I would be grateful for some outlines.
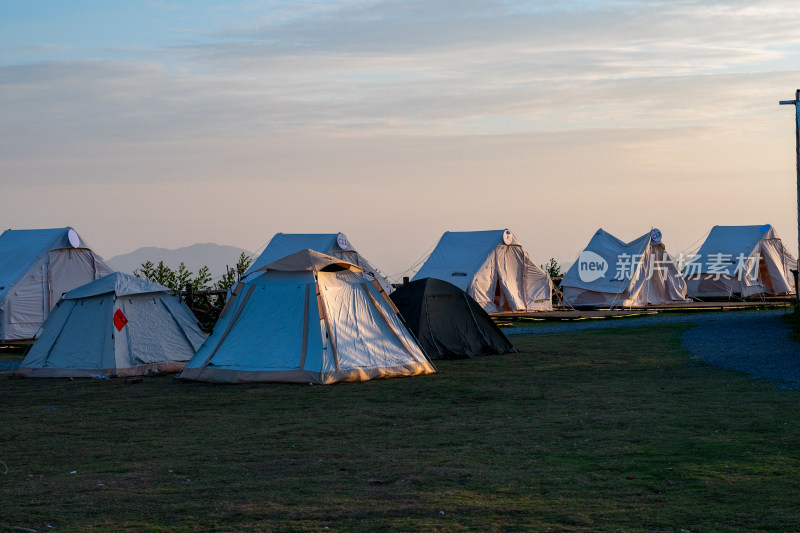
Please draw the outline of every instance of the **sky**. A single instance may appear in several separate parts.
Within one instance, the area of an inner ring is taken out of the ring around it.
[[[798,251],[794,108],[777,104],[793,98],[800,84],[800,4],[788,1],[670,1],[278,0],[252,1],[0,0],[0,228],[74,227],[106,259],[147,245],[171,249],[207,241],[259,251],[276,232],[346,233],[356,248],[391,279],[398,279],[434,246],[443,232],[510,228],[536,262],[572,263],[599,227],[628,242],[658,227],[671,254],[694,251],[713,225],[772,224],[794,254]]]

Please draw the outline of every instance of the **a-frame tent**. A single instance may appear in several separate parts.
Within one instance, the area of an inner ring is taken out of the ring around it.
[[[212,334],[179,375],[182,379],[230,383],[253,382],[282,382],[326,384],[343,381],[362,381],[371,379],[410,376],[436,372],[419,345],[404,325],[390,299],[376,281],[364,280],[359,267],[337,258],[310,250],[303,250],[269,264],[252,273],[235,288],[233,298],[222,314]]]
[[[791,270],[797,268],[797,261],[787,249],[773,227],[768,224],[760,226],[714,226],[691,262],[687,264],[684,273],[690,296],[697,298],[741,298],[757,295],[786,295],[795,291],[794,279]]]
[[[27,377],[116,377],[139,375],[149,371],[178,372],[206,339],[188,307],[168,288],[122,273],[116,272],[68,292],[42,326],[39,337],[20,366],[17,375]]]
[[[399,287],[391,296],[409,328],[419,341],[430,359],[457,359],[487,355],[492,355],[517,352],[515,348],[483,308],[462,290],[450,283],[433,278],[423,278]]]
[[[360,275],[368,280],[376,280],[387,294],[392,291],[391,285],[386,278],[375,269],[354,247],[344,233],[313,234],[276,233],[263,251],[246,272],[245,276],[260,269],[273,262],[302,250],[308,249],[340,259],[357,266],[364,271]]]
[[[593,236],[588,245],[566,273],[561,284],[565,302],[571,306],[620,307],[638,307],[650,305],[665,305],[687,301],[686,285],[676,265],[667,252],[659,230],[654,229],[633,241],[626,243],[600,228]]]
[[[488,312],[552,310],[552,284],[548,274],[533,261],[513,234],[508,229],[502,230],[459,232],[445,232],[435,248],[413,279],[435,278],[451,283],[467,293]]]
[[[0,234],[0,342],[14,342],[31,340],[62,296],[69,291],[115,271],[71,228],[42,229],[8,230]]]

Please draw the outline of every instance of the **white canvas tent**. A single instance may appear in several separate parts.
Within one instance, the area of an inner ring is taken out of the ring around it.
[[[360,275],[369,280],[376,279],[386,293],[391,293],[392,289],[391,284],[361,255],[357,252],[348,239],[343,233],[323,234],[298,234],[276,233],[270,241],[265,249],[246,272],[245,276],[260,269],[266,265],[302,250],[309,249],[346,261],[359,267],[364,272]]]
[[[684,273],[690,296],[697,298],[720,297],[745,297],[762,294],[769,295],[782,295],[794,292],[794,280],[790,270],[796,268],[797,261],[788,251],[771,225],[766,224],[761,226],[714,226],[691,262],[687,264]]]
[[[327,384],[342,381],[360,381],[377,378],[399,377],[431,373],[435,371],[416,341],[401,321],[393,304],[377,282],[369,282],[358,275],[362,269],[339,259],[310,250],[303,250],[262,267],[237,286],[232,300],[221,316],[212,334],[180,374],[178,378],[203,381],[235,383],[246,382],[285,382]]]
[[[113,268],[106,264],[72,228],[20,230],[7,230],[0,235],[0,342],[11,342],[31,339],[64,293],[113,272]]]
[[[626,243],[600,228],[579,257],[566,273],[561,284],[565,302],[573,306],[593,306],[630,307],[668,304],[688,301],[686,285],[677,267],[661,242],[661,232],[655,229],[633,241]]]
[[[449,282],[467,293],[488,312],[552,310],[552,283],[547,273],[532,261],[514,235],[508,229],[502,230],[463,232],[445,232],[435,248],[413,279],[435,278]]]
[[[202,344],[205,338],[189,308],[167,288],[123,273],[113,273],[67,293],[45,322],[35,343],[17,371],[17,375],[28,377],[58,377],[127,376],[143,374],[148,371],[178,372]]]

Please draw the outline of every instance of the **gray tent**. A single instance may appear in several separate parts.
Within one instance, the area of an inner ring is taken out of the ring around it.
[[[488,312],[529,311],[552,310],[552,283],[547,273],[535,263],[510,231],[500,230],[457,232],[445,232],[436,247],[411,281],[427,278],[434,278],[449,282],[464,291]]]
[[[791,270],[797,268],[797,261],[784,246],[774,228],[769,223],[761,226],[714,226],[703,244],[691,262],[687,264],[683,272],[690,296],[697,298],[741,298],[758,295],[785,295],[794,292],[794,281]]]
[[[584,250],[566,273],[561,284],[565,300],[570,306],[599,307],[641,307],[651,305],[665,305],[688,301],[686,297],[686,285],[678,269],[663,244],[661,231],[655,228],[631,242],[624,242],[601,228],[597,230]]]
[[[369,282],[360,276],[361,268],[337,258],[306,249],[275,261],[254,272],[238,284],[228,308],[223,312],[213,332],[178,377],[190,380],[233,383],[255,382],[328,383],[421,375],[436,371],[402,322],[395,307],[375,279]]]
[[[7,230],[0,235],[0,342],[28,340],[33,338],[37,331],[64,293],[113,272],[112,268],[104,262],[72,228],[25,230]]]
[[[63,377],[126,376],[142,374],[148,371],[178,372],[206,339],[191,312],[168,288],[122,273],[114,273],[67,293],[42,326],[38,339],[21,365],[16,375],[30,377]]]
[[[445,281],[433,278],[424,278],[399,287],[390,297],[427,354],[432,359],[457,359],[482,355],[513,353],[516,349],[480,305],[466,293],[454,285]]]

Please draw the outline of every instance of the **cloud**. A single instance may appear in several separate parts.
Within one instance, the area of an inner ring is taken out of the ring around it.
[[[125,49],[104,49],[102,60],[80,48],[53,50],[54,60],[0,66],[0,169],[5,189],[26,200],[5,210],[4,217],[37,227],[55,213],[67,219],[54,224],[97,225],[98,240],[121,254],[138,230],[144,232],[130,248],[146,244],[170,246],[167,240],[186,236],[180,245],[209,239],[253,249],[276,231],[345,231],[361,246],[376,248],[377,261],[400,267],[404,254],[417,256],[445,230],[509,226],[548,257],[573,253],[600,224],[628,239],[642,234],[651,224],[691,240],[713,223],[771,223],[791,229],[793,178],[792,120],[776,101],[791,97],[797,79],[798,7],[789,2],[490,2],[445,0],[436,2],[390,1],[267,3],[216,7],[226,28],[183,25],[167,46],[151,40]],[[754,175],[765,189],[780,192],[781,207],[749,208],[747,221],[723,220],[733,206],[750,205]],[[116,207],[103,206],[102,220],[118,216],[133,226],[124,238],[92,220],[93,204],[112,197]],[[381,250],[387,235],[402,233],[392,250]],[[234,217],[208,217],[208,204]],[[38,198],[45,199],[38,214],[27,207]]]
[[[211,42],[206,50],[209,58],[253,60],[275,55],[311,55],[408,56],[449,51],[462,54],[500,45],[511,51],[515,49],[558,52],[615,48],[624,42],[630,51],[672,42],[711,46],[729,44],[736,48],[747,42],[766,42],[785,43],[788,35],[796,43],[798,35],[791,14],[799,12],[797,6],[787,2],[769,4],[771,8],[754,8],[748,4],[701,2],[508,2],[444,0],[438,2],[396,1],[355,3],[322,13],[311,11],[290,21],[275,22],[272,17],[249,22],[247,27],[220,33],[218,42]],[[760,24],[753,24],[753,18],[757,12]],[[203,45],[194,49],[201,53]]]
[[[0,68],[0,95],[13,105],[1,110],[4,127],[17,141],[34,138],[61,143],[78,139],[129,142],[155,139],[251,137],[261,131],[308,131],[344,135],[453,135],[607,127],[612,119],[625,128],[643,126],[639,109],[660,101],[663,112],[649,110],[648,119],[665,120],[667,125],[696,123],[706,113],[675,96],[701,86],[720,88],[720,99],[740,88],[725,89],[719,81],[744,83],[773,70],[800,36],[784,13],[798,10],[790,2],[755,8],[744,3],[647,2],[578,3],[454,1],[435,2],[304,2],[290,9],[280,4],[267,5],[268,14],[211,35],[194,35],[195,44],[140,51],[141,59],[56,61]],[[752,24],[751,16],[770,24]]]

